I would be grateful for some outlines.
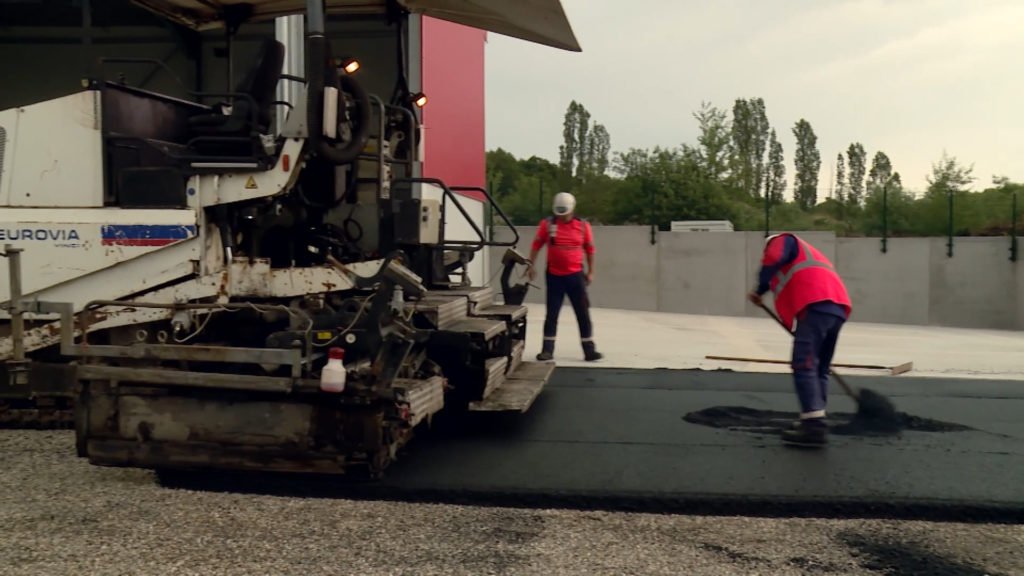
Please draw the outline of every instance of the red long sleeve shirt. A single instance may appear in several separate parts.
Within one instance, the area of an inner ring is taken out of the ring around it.
[[[580,273],[583,269],[583,259],[584,253],[591,255],[595,252],[591,227],[588,222],[578,218],[574,218],[567,222],[556,218],[555,236],[549,244],[549,222],[546,217],[539,224],[532,245],[532,250],[537,253],[546,244],[548,245],[547,264],[548,272],[553,275],[562,276]]]

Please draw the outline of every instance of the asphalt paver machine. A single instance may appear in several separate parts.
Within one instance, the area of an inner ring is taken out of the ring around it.
[[[97,77],[72,94],[0,112],[0,245],[7,260],[0,279],[3,331],[0,335],[0,420],[31,425],[74,425],[78,454],[94,464],[162,469],[214,469],[346,473],[358,468],[380,476],[415,430],[441,411],[526,412],[549,379],[554,364],[522,361],[526,328],[525,285],[510,283],[513,267],[525,261],[512,242],[491,242],[460,203],[460,189],[437,179],[418,177],[420,127],[415,106],[380,98],[361,85],[348,57],[333,53],[324,27],[327,18],[380,16],[395,25],[421,14],[572,51],[580,50],[559,0],[134,0],[137,5],[191,30],[225,29],[229,35],[242,24],[301,14],[304,24],[304,76],[283,74],[286,46],[275,38],[266,39],[233,91],[181,99]],[[500,288],[469,283],[465,269],[487,247],[505,247]],[[480,239],[455,241],[445,236],[445,220],[460,215],[472,224]],[[329,358],[343,362],[344,388],[321,386]],[[290,103],[274,99],[281,82],[293,82],[296,98]],[[505,217],[484,189],[477,189],[501,218]],[[199,103],[210,96],[223,100],[218,104]],[[284,105],[283,123],[272,120]]]

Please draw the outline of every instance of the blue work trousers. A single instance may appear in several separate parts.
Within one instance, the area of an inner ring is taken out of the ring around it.
[[[810,308],[802,319],[797,321],[792,352],[792,366],[796,390],[801,409],[801,418],[825,417],[830,368],[840,332],[845,320],[837,315]]]
[[[587,287],[585,275],[581,272],[563,276],[546,273],[547,296],[546,301],[547,307],[543,333],[545,340],[554,340],[557,333],[557,323],[563,300],[568,297],[575,313],[577,320],[581,339],[586,342],[592,339],[592,325],[589,313],[589,301],[587,295]]]

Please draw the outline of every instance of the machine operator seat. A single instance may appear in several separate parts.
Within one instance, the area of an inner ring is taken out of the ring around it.
[[[277,85],[281,77],[285,54],[285,45],[274,39],[266,38],[260,48],[256,64],[237,85],[234,92],[250,95],[256,104],[255,126],[253,122],[252,103],[245,99],[234,97],[229,114],[224,114],[220,105],[214,106],[215,112],[197,115],[189,118],[189,128],[192,138],[238,138],[233,142],[205,140],[194,143],[194,147],[202,154],[223,155],[251,155],[257,146],[257,134],[268,134],[272,118]]]

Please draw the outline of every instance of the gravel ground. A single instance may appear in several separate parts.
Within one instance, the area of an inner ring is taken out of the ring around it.
[[[73,453],[73,432],[4,431],[0,431],[0,574],[38,575],[177,574],[229,575],[252,574],[417,574],[489,574],[560,575],[579,574],[796,575],[851,574],[1007,575],[1024,574],[1024,530],[1023,526],[852,520],[765,519],[512,509],[229,494],[162,488],[149,471],[92,467]]]

